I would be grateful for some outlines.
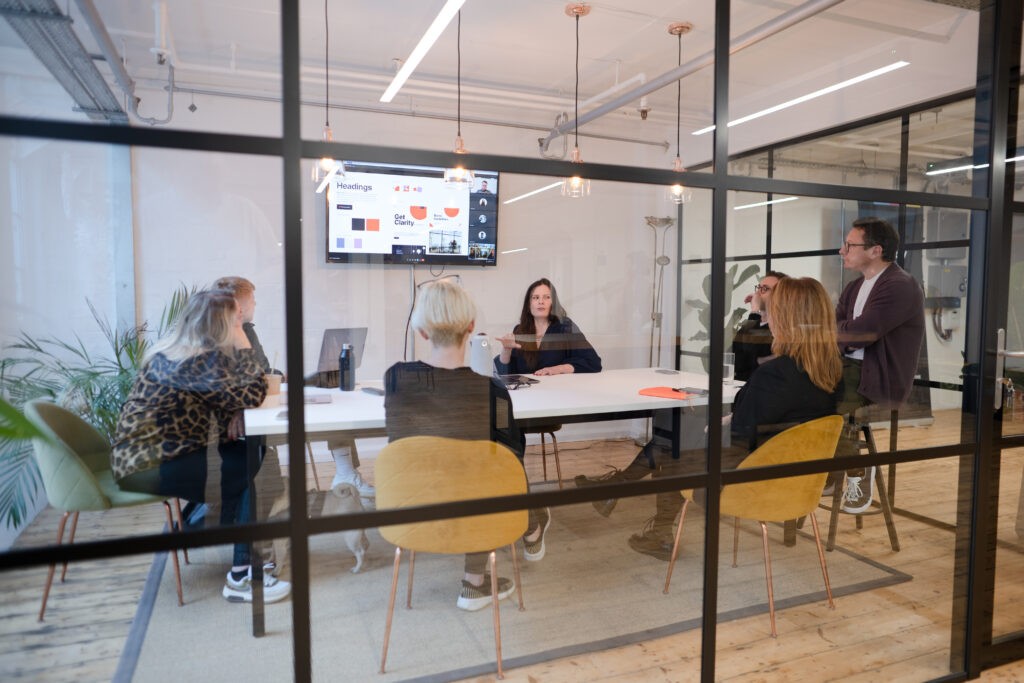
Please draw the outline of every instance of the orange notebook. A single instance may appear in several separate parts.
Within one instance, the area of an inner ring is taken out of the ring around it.
[[[695,396],[695,394],[688,393],[679,389],[666,386],[657,386],[655,387],[649,387],[641,389],[638,394],[642,395],[662,398],[683,399],[687,399]]]

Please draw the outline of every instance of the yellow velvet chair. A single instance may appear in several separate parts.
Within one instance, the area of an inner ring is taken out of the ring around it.
[[[737,551],[740,519],[758,520],[761,527],[772,638],[777,636],[767,522],[784,522],[806,516],[810,516],[830,609],[834,606],[825,557],[814,512],[818,505],[827,474],[823,473],[727,485],[722,489],[720,509],[721,516],[735,516],[734,531],[733,566],[737,565]],[[843,423],[842,416],[832,415],[798,425],[774,436],[754,451],[739,464],[737,469],[793,463],[833,457]],[[665,584],[664,592],[668,593],[679,545],[687,508],[693,497],[693,490],[682,492],[685,499],[676,533]]]
[[[71,515],[72,521],[69,543],[73,543],[80,511],[100,511],[114,508],[163,503],[169,531],[175,530],[170,501],[161,496],[120,490],[115,482],[110,463],[110,442],[90,425],[74,414],[52,403],[36,399],[25,404],[25,415],[47,438],[33,438],[34,453],[50,505],[63,513],[58,527],[57,544],[62,544],[67,519]],[[50,564],[38,618],[43,621],[56,566]],[[179,606],[184,604],[177,551],[172,551],[178,601]],[[65,579],[67,568],[65,562],[60,581]],[[180,520],[180,504],[177,511]]]
[[[418,436],[400,439],[387,445],[379,454],[374,467],[377,510],[418,506],[435,503],[527,493],[527,481],[521,463],[508,448],[493,442]],[[519,566],[514,544],[527,530],[528,518],[526,509],[509,512],[387,526],[380,529],[381,536],[396,546],[380,670],[384,674],[388,649],[402,550],[410,550],[407,596],[407,608],[411,608],[415,552],[454,554],[490,552],[489,559],[493,601],[494,631],[498,678],[503,678],[495,548],[510,546],[520,610],[524,609]]]

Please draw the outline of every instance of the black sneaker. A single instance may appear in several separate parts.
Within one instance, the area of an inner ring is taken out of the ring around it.
[[[654,527],[654,518],[648,520],[641,534],[634,534],[629,538],[628,543],[631,548],[636,551],[663,561],[670,561],[674,539],[670,528],[666,530],[659,530]]]
[[[457,608],[469,611],[476,611],[484,608],[492,603],[491,584],[491,578],[487,574],[481,586],[475,586],[462,579],[462,587],[457,602]],[[514,581],[500,576],[497,581],[499,600],[507,598],[515,589]]]
[[[852,514],[862,513],[870,508],[872,500],[872,494],[874,467],[869,467],[862,471],[862,476],[852,476],[847,473],[841,511]]]

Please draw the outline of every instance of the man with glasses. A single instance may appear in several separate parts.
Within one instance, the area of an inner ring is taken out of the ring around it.
[[[848,284],[841,294],[836,310],[839,343],[844,357],[845,394],[839,406],[839,413],[851,413],[861,406],[872,404],[894,409],[907,400],[912,388],[925,328],[922,287],[913,277],[894,262],[899,242],[899,235],[888,221],[868,216],[854,221],[839,252],[844,268],[859,272],[861,276]],[[848,472],[842,508],[847,513],[862,513],[870,507],[873,472],[872,467]]]
[[[767,311],[772,291],[780,279],[787,276],[781,272],[770,270],[754,288],[754,293],[745,298],[745,303],[751,304],[751,311],[748,317],[737,329],[733,340],[732,349],[735,356],[734,378],[746,382],[754,370],[772,355],[771,347],[773,339],[768,324]]]

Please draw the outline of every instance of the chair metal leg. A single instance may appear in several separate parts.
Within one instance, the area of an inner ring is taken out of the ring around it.
[[[514,543],[508,546],[511,554],[512,561],[514,572],[514,577],[519,603],[519,611],[525,611],[523,596],[522,584],[520,574],[520,567],[517,550]]]
[[[813,511],[810,514],[815,540],[817,550],[824,580],[829,607],[835,610],[835,606],[831,589],[824,552],[822,548],[818,524]]]
[[[774,602],[772,574],[768,533],[767,524],[761,520],[760,524],[762,531],[763,550],[764,556],[766,581],[769,605],[769,609],[771,629],[771,636],[776,639],[777,635]]]
[[[179,606],[183,606],[183,593],[179,562],[176,549],[171,550],[173,561],[177,593]],[[174,523],[171,505],[166,499],[163,503],[167,519],[169,533],[174,534]]]
[[[320,491],[319,480],[310,441],[306,441],[306,448],[312,472],[315,490]]]
[[[491,551],[489,555],[489,563],[491,578],[491,586],[493,613],[494,633],[497,667],[497,679],[503,679],[502,655],[501,644],[500,611],[498,592],[498,579],[496,567],[496,551]]]
[[[174,498],[178,519],[178,531],[184,531],[184,525],[185,521],[183,517],[180,498]],[[190,564],[190,561],[187,548],[183,548],[183,553],[185,564]]]
[[[38,617],[38,622],[43,622],[48,599],[55,571],[56,564],[53,563],[49,566],[40,609]],[[58,527],[57,536],[57,546],[62,544],[65,527],[68,517],[73,513],[69,512],[64,512],[61,517]]]
[[[416,550],[410,550],[409,557],[409,569],[407,583],[407,599],[406,608],[411,610],[411,601],[413,589],[414,573],[415,562],[416,554]]]
[[[545,432],[540,432],[541,445],[542,465],[542,475],[545,482],[547,480],[546,457],[546,451]]]
[[[834,550],[838,526],[840,503],[845,485],[845,471],[835,473],[836,477],[834,484],[834,490],[829,522],[829,530],[826,545],[826,550],[830,552]]]
[[[887,489],[885,481],[881,471],[881,467],[875,467],[875,477],[876,489],[879,495],[879,500],[889,537],[891,547],[894,552],[900,551],[900,545],[894,521],[890,495]]]
[[[680,514],[680,518],[675,535],[672,552],[670,558],[665,584],[663,591],[664,594],[668,594],[671,579],[679,550],[680,540],[687,509],[690,501],[684,498],[684,502]]]
[[[401,548],[396,546],[393,570],[393,574],[391,583],[385,629],[381,662],[379,673],[384,674],[391,630],[398,579],[401,556]]]
[[[739,517],[734,517],[734,535],[733,554],[732,567],[735,568],[738,566],[738,549],[739,527]]]
[[[77,524],[79,517],[79,512],[75,511],[72,516],[70,533],[68,543],[73,544],[77,528]],[[60,580],[62,584],[65,582],[68,565],[68,563],[64,561],[62,568],[62,572]]]
[[[875,467],[875,483],[880,505],[886,524],[892,550],[899,551],[900,547],[892,513],[891,503],[885,482],[881,472],[881,467]],[[877,450],[873,434],[869,424],[863,424],[862,428],[868,448],[870,453],[875,454]]]
[[[563,484],[560,464],[558,443],[554,432],[549,432],[553,445],[553,450],[559,489],[563,489]]]

